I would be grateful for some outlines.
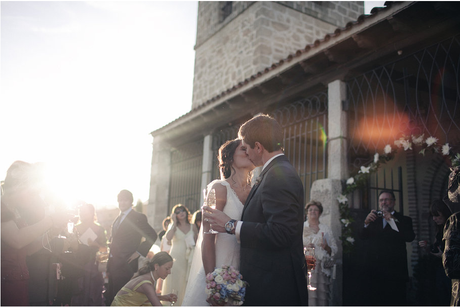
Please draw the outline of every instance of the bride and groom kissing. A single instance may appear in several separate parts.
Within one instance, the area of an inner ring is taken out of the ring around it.
[[[219,150],[219,164],[222,180],[215,180],[208,185],[208,191],[215,189],[217,202],[216,210],[203,205],[203,224],[196,247],[183,304],[201,306],[215,303],[206,294],[206,275],[226,264],[238,268],[248,285],[243,305],[308,305],[308,298],[306,280],[306,267],[302,243],[304,194],[303,185],[297,173],[282,151],[283,131],[278,122],[268,115],[259,115],[246,122],[240,127],[237,139],[225,143]],[[254,185],[250,188],[250,175],[255,166],[264,166]],[[210,226],[220,233],[216,235],[206,234]]]

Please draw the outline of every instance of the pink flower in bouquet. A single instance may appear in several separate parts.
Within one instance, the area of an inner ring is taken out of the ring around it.
[[[247,282],[242,280],[242,275],[232,266],[225,265],[221,268],[217,268],[211,273],[207,274],[206,281],[207,285],[206,290],[209,299],[214,300],[216,305],[242,305],[246,291]]]

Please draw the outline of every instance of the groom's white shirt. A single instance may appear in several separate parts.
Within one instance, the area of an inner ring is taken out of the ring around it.
[[[238,221],[238,222],[235,229],[235,235],[238,243],[242,243],[240,241],[240,232],[242,225],[243,222],[242,221]],[[271,161],[280,156],[284,155],[284,153],[283,153],[276,155],[269,159],[263,166],[261,172],[262,172]]]

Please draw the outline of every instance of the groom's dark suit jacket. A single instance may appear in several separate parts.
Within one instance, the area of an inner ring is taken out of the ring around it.
[[[155,231],[149,224],[145,215],[141,213],[137,212],[133,209],[128,214],[116,230],[112,224],[112,234],[110,248],[110,256],[108,261],[107,268],[109,275],[109,290],[107,294],[109,300],[113,299],[119,289],[127,283],[138,269],[138,259],[128,263],[128,259],[133,253],[137,252],[145,257],[158,236]],[[145,237],[145,241],[141,240]]]
[[[243,225],[240,231],[241,253],[240,269],[244,279],[249,283],[244,304],[249,305],[308,305],[308,297],[305,274],[306,265],[303,250],[302,234],[303,230],[303,222],[304,192],[302,183],[297,173],[286,157],[284,155],[273,159],[261,173],[259,183],[255,185],[248,196],[242,216]]]

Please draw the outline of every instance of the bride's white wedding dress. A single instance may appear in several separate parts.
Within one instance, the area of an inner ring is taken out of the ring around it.
[[[201,246],[203,233],[203,227],[201,227],[199,236],[197,241],[185,295],[182,304],[184,306],[210,306],[206,301],[207,297],[206,290],[206,285],[204,268],[202,262]],[[226,264],[234,267],[239,270],[240,258],[240,245],[237,243],[235,235],[231,235],[226,233],[217,234],[215,249],[216,253],[216,267],[221,267]],[[236,220],[240,220],[243,209],[243,205],[232,188],[229,183],[223,180],[216,180],[208,184],[208,190],[216,183],[220,183],[227,188],[227,201],[223,211],[227,215],[231,218]]]

